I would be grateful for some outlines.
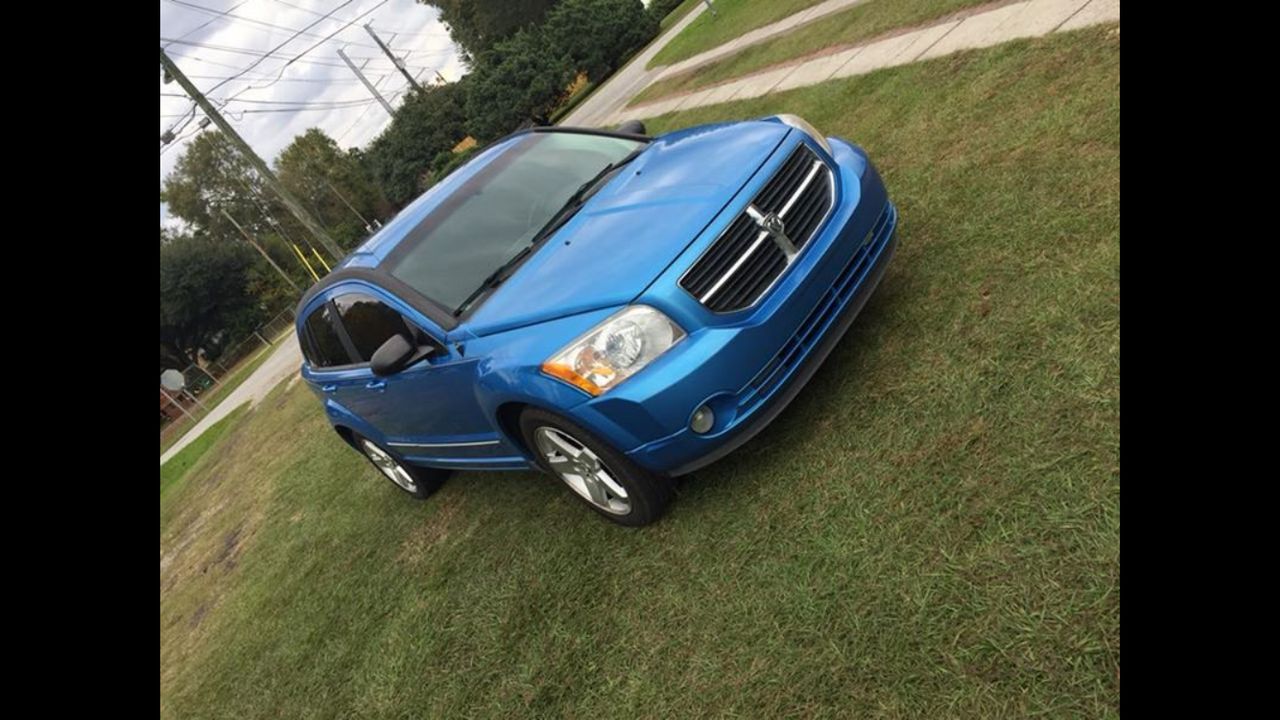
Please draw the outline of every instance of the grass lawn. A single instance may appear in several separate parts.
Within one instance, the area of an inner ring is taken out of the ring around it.
[[[234,368],[209,392],[199,396],[199,401],[211,410],[215,407],[259,368],[274,351],[276,347],[266,348]],[[186,433],[195,423],[184,415],[164,430],[161,436],[160,452],[161,456]],[[187,408],[198,418],[203,418],[205,413],[196,406]],[[272,341],[277,344],[293,331],[292,327]]]
[[[668,13],[659,23],[659,33],[664,32],[673,25],[678,22],[698,5],[702,3],[702,0],[686,0]]]
[[[824,0],[713,0],[716,16],[706,10],[660,51],[655,56],[646,66],[650,69],[684,60],[728,42],[751,30],[770,24],[817,4]]]
[[[180,482],[225,432],[236,423],[248,407],[247,403],[234,410],[221,420],[216,423],[171,458],[160,467],[160,492],[162,527],[167,513],[166,497]]]
[[[974,11],[1006,4],[1007,0],[870,0],[801,27],[794,31],[746,48],[725,58],[656,82],[634,97],[628,104],[636,105],[670,95],[686,93],[759,71],[774,65],[806,57],[834,52],[917,26],[933,24],[961,11]]]
[[[600,520],[549,478],[528,472],[457,475],[424,504],[406,499],[329,429],[315,397],[300,384],[278,388],[218,439],[165,499],[173,514],[161,527],[160,710],[165,718],[704,717],[1066,718],[1119,716],[1119,37],[1104,26],[1025,41],[650,121],[653,130],[782,111],[799,113],[827,132],[851,137],[869,149],[901,210],[900,249],[876,295],[806,389],[769,429],[746,447],[685,481],[668,516],[652,527],[630,531]]]

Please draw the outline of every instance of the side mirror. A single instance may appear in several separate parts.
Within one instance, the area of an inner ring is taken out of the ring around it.
[[[632,120],[624,123],[617,128],[617,132],[639,135],[643,135],[646,133],[646,129],[643,123],[639,120]]]
[[[406,336],[399,334],[392,336],[387,340],[376,350],[371,359],[371,371],[378,376],[386,376],[394,374],[405,368],[418,354],[418,350]]]

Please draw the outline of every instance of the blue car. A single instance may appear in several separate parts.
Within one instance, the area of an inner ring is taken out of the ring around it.
[[[897,213],[875,167],[859,147],[836,137],[826,138],[798,116],[780,115],[758,120],[696,127],[651,138],[636,124],[616,132],[552,127],[528,129],[495,142],[417,199],[305,294],[297,309],[297,332],[305,358],[300,374],[318,396],[335,431],[402,490],[421,499],[432,492],[450,470],[542,470],[559,479],[593,510],[622,525],[643,525],[658,518],[672,497],[673,479],[717,460],[755,436],[798,393],[874,291],[896,246]]]

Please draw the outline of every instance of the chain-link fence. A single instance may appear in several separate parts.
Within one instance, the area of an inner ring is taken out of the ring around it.
[[[272,350],[293,331],[294,314],[292,309],[286,309],[226,350],[217,359],[202,366],[192,363],[182,370],[185,385],[183,391],[171,391],[161,388],[161,449],[175,441],[250,374],[251,367],[266,353]]]

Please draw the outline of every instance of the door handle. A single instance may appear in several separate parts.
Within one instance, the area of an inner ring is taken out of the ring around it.
[[[365,388],[375,390],[384,390],[387,384],[385,380],[375,380],[368,383]]]
[[[337,388],[337,384],[327,384],[321,386],[321,390],[326,393],[331,393],[335,392]]]

